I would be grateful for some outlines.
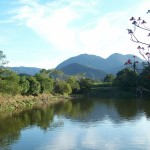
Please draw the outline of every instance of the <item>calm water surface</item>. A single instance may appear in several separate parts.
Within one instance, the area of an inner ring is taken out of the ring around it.
[[[84,99],[82,100],[76,100],[58,104],[51,106],[41,106],[41,108],[36,108],[16,114],[5,117],[1,114],[0,121],[0,150],[81,150],[139,150],[150,150],[150,99],[143,100],[139,99],[87,99],[89,100]]]

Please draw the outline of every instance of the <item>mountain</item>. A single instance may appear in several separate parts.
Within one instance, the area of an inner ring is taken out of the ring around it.
[[[9,67],[10,69],[19,74],[23,74],[32,75],[32,76],[40,72],[41,69],[40,68],[30,67],[26,67],[20,66],[22,67]]]
[[[64,73],[68,75],[72,75],[82,73],[84,73],[86,77],[96,80],[103,80],[106,75],[107,74],[103,71],[89,67],[76,63],[72,63],[64,67],[60,68],[60,70],[64,72]]]
[[[129,59],[133,60],[133,56],[132,54],[124,55],[117,53],[115,53],[113,54],[107,58],[105,59],[101,57],[95,55],[83,54],[73,57],[70,58],[64,61],[57,66],[56,69],[60,69],[70,64],[75,63],[76,63],[89,67],[101,70],[107,73],[109,73],[116,74],[117,72],[125,67],[124,64],[128,59]],[[144,61],[138,57],[136,57],[136,61],[140,61],[138,62],[141,63]]]
[[[94,68],[99,68],[99,62],[103,62],[104,60],[103,58],[95,55],[81,54],[80,55],[73,57],[70,58],[64,61],[57,66],[56,69],[59,69],[73,63],[77,63],[80,64]]]

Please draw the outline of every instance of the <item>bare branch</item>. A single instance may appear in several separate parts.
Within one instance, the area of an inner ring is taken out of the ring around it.
[[[134,34],[131,34],[131,40],[134,42],[138,43],[149,46],[150,44],[143,42],[139,41]],[[134,40],[133,38],[134,36]]]
[[[145,28],[141,27],[140,25],[134,24],[135,26],[144,30],[149,31],[150,31],[150,29],[149,28],[145,26]]]
[[[131,37],[130,40],[136,43],[142,44],[143,45],[147,45],[148,47],[147,46],[147,51],[145,51],[145,48],[140,46],[138,46],[137,50],[138,48],[139,52],[144,59],[146,60],[148,66],[149,65],[150,67],[150,51],[149,53],[150,48],[150,44],[146,43],[147,42],[139,41],[138,39],[134,33],[135,33],[136,29],[137,28],[147,31],[149,31],[150,32],[150,28],[149,28],[144,24],[148,23],[140,17],[137,19],[136,19],[133,17],[132,16],[130,20],[134,26],[134,31],[130,30],[132,29],[127,29],[128,31],[128,35],[129,33]],[[149,32],[147,36],[150,37],[150,34]],[[147,13],[150,13],[150,10],[148,10]]]

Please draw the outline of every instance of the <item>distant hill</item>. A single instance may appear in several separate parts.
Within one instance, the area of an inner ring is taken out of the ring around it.
[[[57,66],[56,69],[59,69],[64,67],[70,64],[75,63],[81,64],[89,67],[95,68],[99,68],[99,64],[101,61],[101,64],[104,60],[103,58],[95,55],[81,54],[80,55],[73,57],[70,58],[64,61]]]
[[[82,73],[84,73],[86,77],[96,80],[103,80],[106,75],[106,72],[96,69],[89,67],[79,64],[75,63],[72,63],[68,65],[61,68],[59,69],[62,71],[66,74],[68,75],[72,75]]]
[[[75,63],[76,63],[89,67],[101,70],[107,73],[109,73],[116,74],[117,72],[125,67],[124,64],[128,59],[129,59],[133,60],[133,56],[132,54],[124,55],[117,53],[115,53],[113,54],[107,58],[105,59],[101,57],[95,55],[83,54],[73,57],[70,58],[64,61],[57,66],[56,69],[60,69],[70,64]],[[136,60],[140,62],[138,63],[142,63],[144,61],[138,57],[136,57]]]
[[[33,76],[34,75],[40,72],[41,69],[40,68],[30,67],[26,67],[20,66],[22,67],[9,67],[10,69],[19,74],[24,74]]]

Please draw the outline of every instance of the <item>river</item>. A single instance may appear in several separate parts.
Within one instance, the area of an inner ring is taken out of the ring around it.
[[[98,98],[96,99],[87,99],[75,100],[57,104],[48,106],[43,106],[23,111],[19,113],[11,114],[7,116],[4,114],[0,114],[0,150],[131,150],[146,150],[150,149],[150,99],[133,99],[125,98],[119,99],[107,98]]]

